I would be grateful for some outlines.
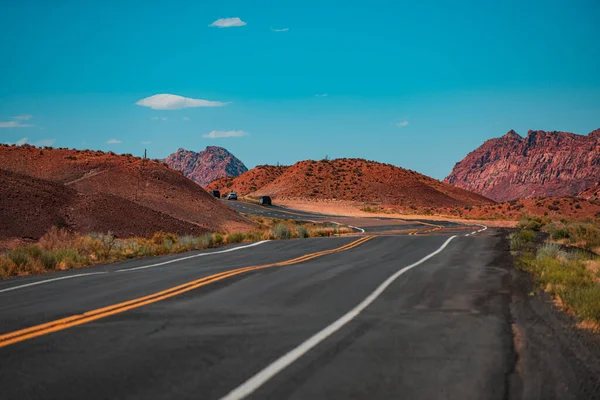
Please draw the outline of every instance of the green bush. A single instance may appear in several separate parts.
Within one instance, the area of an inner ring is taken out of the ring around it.
[[[253,242],[259,241],[263,239],[263,233],[259,231],[254,231],[247,233],[245,237],[246,239],[247,240]]]
[[[589,285],[578,287],[566,287],[560,290],[559,294],[564,301],[571,307],[577,316],[583,319],[589,319],[600,323],[600,285],[596,284],[597,285]]]
[[[534,246],[534,241],[536,237],[536,233],[531,230],[520,230],[509,235],[510,243],[510,247],[512,252],[526,251],[533,250]]]
[[[273,227],[272,232],[271,230],[271,235],[273,238],[282,240],[291,238],[291,231],[287,225],[280,223]]]
[[[518,228],[530,230],[535,231],[539,231],[546,225],[546,221],[540,217],[535,216],[533,217],[525,217],[519,221],[519,222],[517,226]]]
[[[295,228],[297,229],[296,230],[299,238],[308,238],[309,236],[309,234],[308,229],[304,226],[299,226]]]
[[[227,235],[227,242],[230,243],[238,243],[243,241],[245,237],[246,236],[242,233],[231,233]]]
[[[33,256],[32,258],[29,251],[25,247],[21,247],[13,250],[8,253],[8,256],[13,263],[19,268],[28,264],[32,263]]]
[[[213,234],[213,241],[215,245],[219,245],[223,243],[224,241],[224,237],[221,233],[217,232]]]

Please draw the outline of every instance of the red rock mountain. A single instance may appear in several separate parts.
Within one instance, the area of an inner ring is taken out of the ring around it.
[[[467,155],[463,160],[456,164],[452,172],[443,182],[478,193],[497,201],[505,201],[520,198],[545,197],[555,197],[576,195],[595,185],[600,177],[600,128],[586,136],[564,132],[529,131],[527,137],[523,138],[512,130],[502,137],[488,140],[480,147]]]
[[[236,190],[239,194],[252,196],[269,195],[276,199],[330,199],[365,202],[374,202],[399,206],[450,207],[494,203],[490,200],[477,194],[446,184],[413,171],[386,164],[360,159],[344,159],[313,161],[301,161],[289,167],[258,167],[232,180],[214,182],[213,188],[221,190]],[[224,185],[219,187],[218,182]]]
[[[205,187],[211,182],[216,179],[230,176],[234,177],[242,174],[248,170],[246,166],[237,158],[227,150],[221,147],[213,146],[208,146],[206,149],[198,153],[180,148],[177,152],[170,155],[166,160],[167,165],[171,168],[182,171],[185,176],[202,186]]]

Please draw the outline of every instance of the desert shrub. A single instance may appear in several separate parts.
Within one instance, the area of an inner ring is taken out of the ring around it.
[[[333,228],[317,228],[310,230],[310,236],[315,237],[329,237],[334,235],[335,233]]]
[[[23,247],[18,247],[7,253],[9,259],[15,264],[18,269],[28,264],[32,263],[33,258],[27,248]]]
[[[309,237],[309,233],[307,228],[304,226],[301,225],[296,227],[297,234],[299,238],[307,238]]]
[[[204,249],[213,247],[214,243],[213,235],[211,233],[207,233],[197,238],[196,244],[196,248]]]
[[[551,238],[555,240],[567,239],[571,236],[566,228],[557,228],[551,232]]]
[[[536,237],[536,233],[531,230],[520,230],[509,235],[511,252],[515,252],[531,250],[533,249],[533,243]]]
[[[190,235],[185,235],[180,237],[179,237],[177,241],[177,244],[180,248],[188,250],[195,248],[198,244],[198,238],[194,236]]]
[[[537,259],[550,258],[568,258],[569,256],[568,252],[564,251],[561,246],[553,243],[544,243],[538,250],[536,256]]]
[[[254,231],[250,232],[245,235],[245,239],[249,241],[254,242],[259,241],[263,239],[263,232],[259,231]]]
[[[520,220],[517,226],[519,228],[535,231],[540,231],[544,226],[547,222],[543,219],[540,217],[535,216],[533,217],[525,217]]]
[[[47,250],[42,253],[40,257],[40,261],[42,265],[46,270],[50,271],[56,269],[58,262],[58,260],[54,251],[49,251]]]
[[[562,288],[559,292],[560,297],[571,307],[576,315],[581,318],[593,320],[600,323],[600,285],[596,284],[597,285],[588,285]]]
[[[224,239],[224,238],[223,234],[217,232],[213,234],[213,241],[215,245],[219,245],[223,243]]]
[[[48,232],[41,237],[38,243],[41,247],[48,250],[62,248],[68,248],[72,246],[74,241],[74,235],[65,228],[60,228],[53,226]]]
[[[3,280],[4,279],[17,274],[18,267],[16,265],[11,259],[5,256],[1,255],[0,256],[0,276]]]
[[[89,261],[87,258],[82,256],[77,252],[73,249],[60,249],[55,251],[55,255],[57,262],[56,267],[59,269],[70,269],[82,265],[88,265]]]
[[[271,236],[276,239],[290,239],[292,235],[291,232],[290,228],[286,225],[282,223],[279,223],[273,227],[271,231]]]
[[[152,237],[152,241],[156,244],[159,245],[163,244],[167,240],[173,243],[177,241],[177,235],[171,233],[167,233],[160,231],[155,233]]]
[[[238,243],[243,241],[245,237],[246,236],[242,233],[236,233],[229,233],[226,238],[227,243]]]

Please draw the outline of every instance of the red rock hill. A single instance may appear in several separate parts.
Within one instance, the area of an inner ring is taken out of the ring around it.
[[[446,207],[494,203],[487,198],[441,182],[418,173],[391,165],[360,159],[344,159],[313,161],[301,161],[289,167],[266,167],[256,168],[232,180],[230,188],[236,190],[241,194],[248,194],[254,196],[269,195],[276,199],[331,199],[411,206]],[[259,183],[267,182],[260,188]],[[247,182],[255,182],[251,187]]]
[[[113,230],[143,236],[156,230],[171,231],[177,233],[196,233],[200,231],[246,231],[252,229],[252,224],[230,208],[214,199],[199,186],[181,174],[160,163],[131,156],[89,150],[43,149],[27,146],[0,146],[0,168],[15,174],[3,173],[1,185],[0,207],[4,211],[15,214],[16,221],[21,220],[21,216],[31,215],[31,221],[35,220],[34,216],[49,213],[57,225],[64,220],[66,225],[76,230],[87,226],[91,229]],[[9,196],[14,187],[19,196]],[[63,208],[73,203],[70,209]],[[3,215],[0,225],[5,223]],[[51,199],[61,199],[57,203]]]
[[[279,166],[261,165],[263,166],[258,166],[237,177],[227,177],[218,179],[212,182],[207,186],[207,190],[219,190],[223,194],[232,191],[242,194],[246,194],[251,193],[263,187],[276,179],[283,174],[288,167],[284,166]]]
[[[600,176],[600,128],[586,136],[564,132],[529,131],[525,139],[512,130],[502,137],[488,140],[480,147],[467,155],[463,160],[456,164],[452,172],[443,182],[481,194],[497,201],[505,201],[520,198],[545,197],[555,197],[576,195],[596,184]]]
[[[219,178],[231,176],[235,177],[248,171],[247,167],[237,158],[227,150],[221,147],[213,146],[208,146],[206,149],[198,153],[180,148],[177,152],[170,155],[166,160],[167,165],[171,168],[177,170],[182,171],[185,176],[204,187],[214,180]]]

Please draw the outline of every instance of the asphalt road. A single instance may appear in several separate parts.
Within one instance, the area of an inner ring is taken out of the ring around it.
[[[448,242],[453,229],[416,236],[382,234],[364,242],[364,236],[276,241],[129,262],[37,277],[21,278],[0,282],[0,398],[5,399],[215,399],[226,398],[319,399],[407,398],[412,399],[505,399],[509,391],[507,378],[514,366],[506,271],[494,265],[499,237],[489,230],[466,237],[464,232]],[[216,275],[248,266],[262,266],[341,247],[339,251],[318,254],[289,263],[222,276]],[[168,290],[175,287],[218,277],[179,293]]]

